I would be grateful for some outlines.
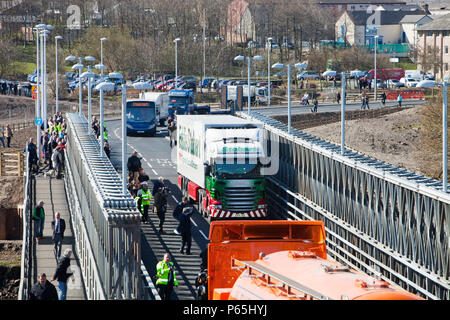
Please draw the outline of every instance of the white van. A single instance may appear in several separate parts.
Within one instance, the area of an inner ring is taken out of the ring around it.
[[[165,122],[167,119],[169,114],[168,112],[169,106],[168,108],[169,102],[169,96],[167,92],[141,92],[139,98],[143,100],[151,101],[155,103],[156,109],[157,121],[159,122],[160,126],[164,126]]]

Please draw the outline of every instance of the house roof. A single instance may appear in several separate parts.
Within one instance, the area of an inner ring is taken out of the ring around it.
[[[318,5],[319,4],[334,4],[338,5],[339,4],[371,4],[375,5],[388,4],[406,4],[405,0],[317,0]]]
[[[380,12],[380,25],[395,25],[399,24],[402,19],[407,15],[419,15],[422,17],[425,13],[422,11],[416,11],[412,12],[404,11],[377,11]],[[374,13],[368,13],[365,11],[348,11],[343,13],[348,15],[355,25],[367,25],[368,20]]]
[[[445,15],[437,18],[432,21],[429,22],[418,28],[418,31],[449,31],[450,29],[450,13]]]
[[[432,21],[432,18],[428,15],[405,15],[400,22],[401,24],[412,23],[414,24],[418,22],[425,17],[429,17]]]

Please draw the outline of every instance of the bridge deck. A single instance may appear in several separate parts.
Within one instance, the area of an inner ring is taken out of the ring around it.
[[[34,207],[39,200],[44,201],[45,221],[43,236],[38,245],[34,240],[35,255],[33,258],[33,283],[37,282],[37,275],[42,272],[46,273],[48,281],[50,281],[56,269],[56,260],[53,252],[53,248],[51,224],[55,213],[59,211],[62,219],[66,220],[66,228],[62,248],[62,252],[69,247],[73,252],[71,267],[69,272],[74,272],[74,282],[70,278],[67,284],[67,300],[85,300],[86,296],[83,284],[79,260],[76,254],[75,245],[75,240],[72,231],[72,227],[71,220],[65,193],[64,180],[41,177],[36,177],[34,190],[36,190],[33,200]],[[57,288],[57,281],[52,282]]]

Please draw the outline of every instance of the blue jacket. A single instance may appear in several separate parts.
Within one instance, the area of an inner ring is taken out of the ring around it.
[[[179,221],[179,225],[177,229],[180,233],[190,233],[191,229],[191,221],[190,219],[194,212],[193,208],[189,206],[188,210],[185,211],[181,213]]]

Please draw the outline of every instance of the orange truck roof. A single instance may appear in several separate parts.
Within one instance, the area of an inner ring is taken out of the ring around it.
[[[391,286],[385,282],[316,256],[310,252],[289,250],[276,252],[263,257],[255,261],[235,261],[234,264],[239,266],[246,265],[247,267],[241,274],[235,283],[228,296],[229,299],[240,300],[274,300],[278,299],[299,300],[325,299],[340,300],[417,300],[422,298],[396,287]]]
[[[209,299],[213,299],[214,289],[221,289],[232,288],[242,272],[241,270],[232,268],[232,259],[247,260],[253,261],[257,260],[261,253],[265,255],[280,251],[293,250],[313,252],[317,256],[326,260],[325,228],[322,221],[302,221],[268,220],[249,221],[245,220],[235,220],[233,221],[215,221],[211,223],[209,236],[210,242],[208,246],[208,295]]]

